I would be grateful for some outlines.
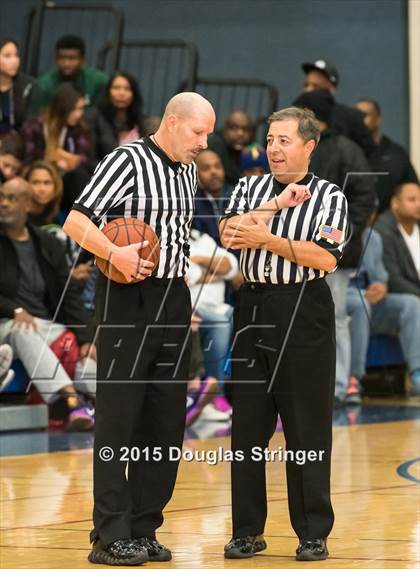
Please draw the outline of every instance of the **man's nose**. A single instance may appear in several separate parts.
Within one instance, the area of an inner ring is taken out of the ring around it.
[[[207,135],[204,135],[200,141],[200,146],[203,150],[207,148],[208,144],[207,139]]]

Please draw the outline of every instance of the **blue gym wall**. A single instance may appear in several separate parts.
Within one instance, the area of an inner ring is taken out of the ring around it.
[[[337,65],[341,78],[337,99],[351,105],[358,96],[371,96],[380,100],[385,118],[384,131],[407,148],[408,138],[407,16],[406,0],[117,0],[112,3],[125,11],[125,39],[178,38],[192,41],[198,46],[200,54],[199,75],[221,77],[258,78],[271,82],[279,89],[279,106],[287,106],[302,88],[303,76],[300,63],[324,57]],[[23,39],[25,15],[34,2],[29,0],[0,0],[0,37],[11,36],[19,41]]]

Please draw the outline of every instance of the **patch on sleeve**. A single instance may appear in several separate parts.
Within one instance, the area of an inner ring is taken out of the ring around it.
[[[319,233],[319,238],[322,238],[333,244],[341,244],[343,240],[343,232],[340,230],[331,226],[325,224],[320,226]]]

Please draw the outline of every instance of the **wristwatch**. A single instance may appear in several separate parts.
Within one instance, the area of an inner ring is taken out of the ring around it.
[[[15,316],[24,312],[24,308],[20,307],[19,307],[15,309],[14,310],[14,314]]]

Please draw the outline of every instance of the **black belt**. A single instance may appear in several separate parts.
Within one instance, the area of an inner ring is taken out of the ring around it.
[[[267,283],[247,281],[243,284],[244,288],[252,290],[265,291],[274,291],[287,290],[298,289],[302,287],[305,282],[307,287],[319,286],[320,284],[325,282],[325,280],[322,276],[321,278],[313,279],[309,281],[304,281],[296,283]]]

